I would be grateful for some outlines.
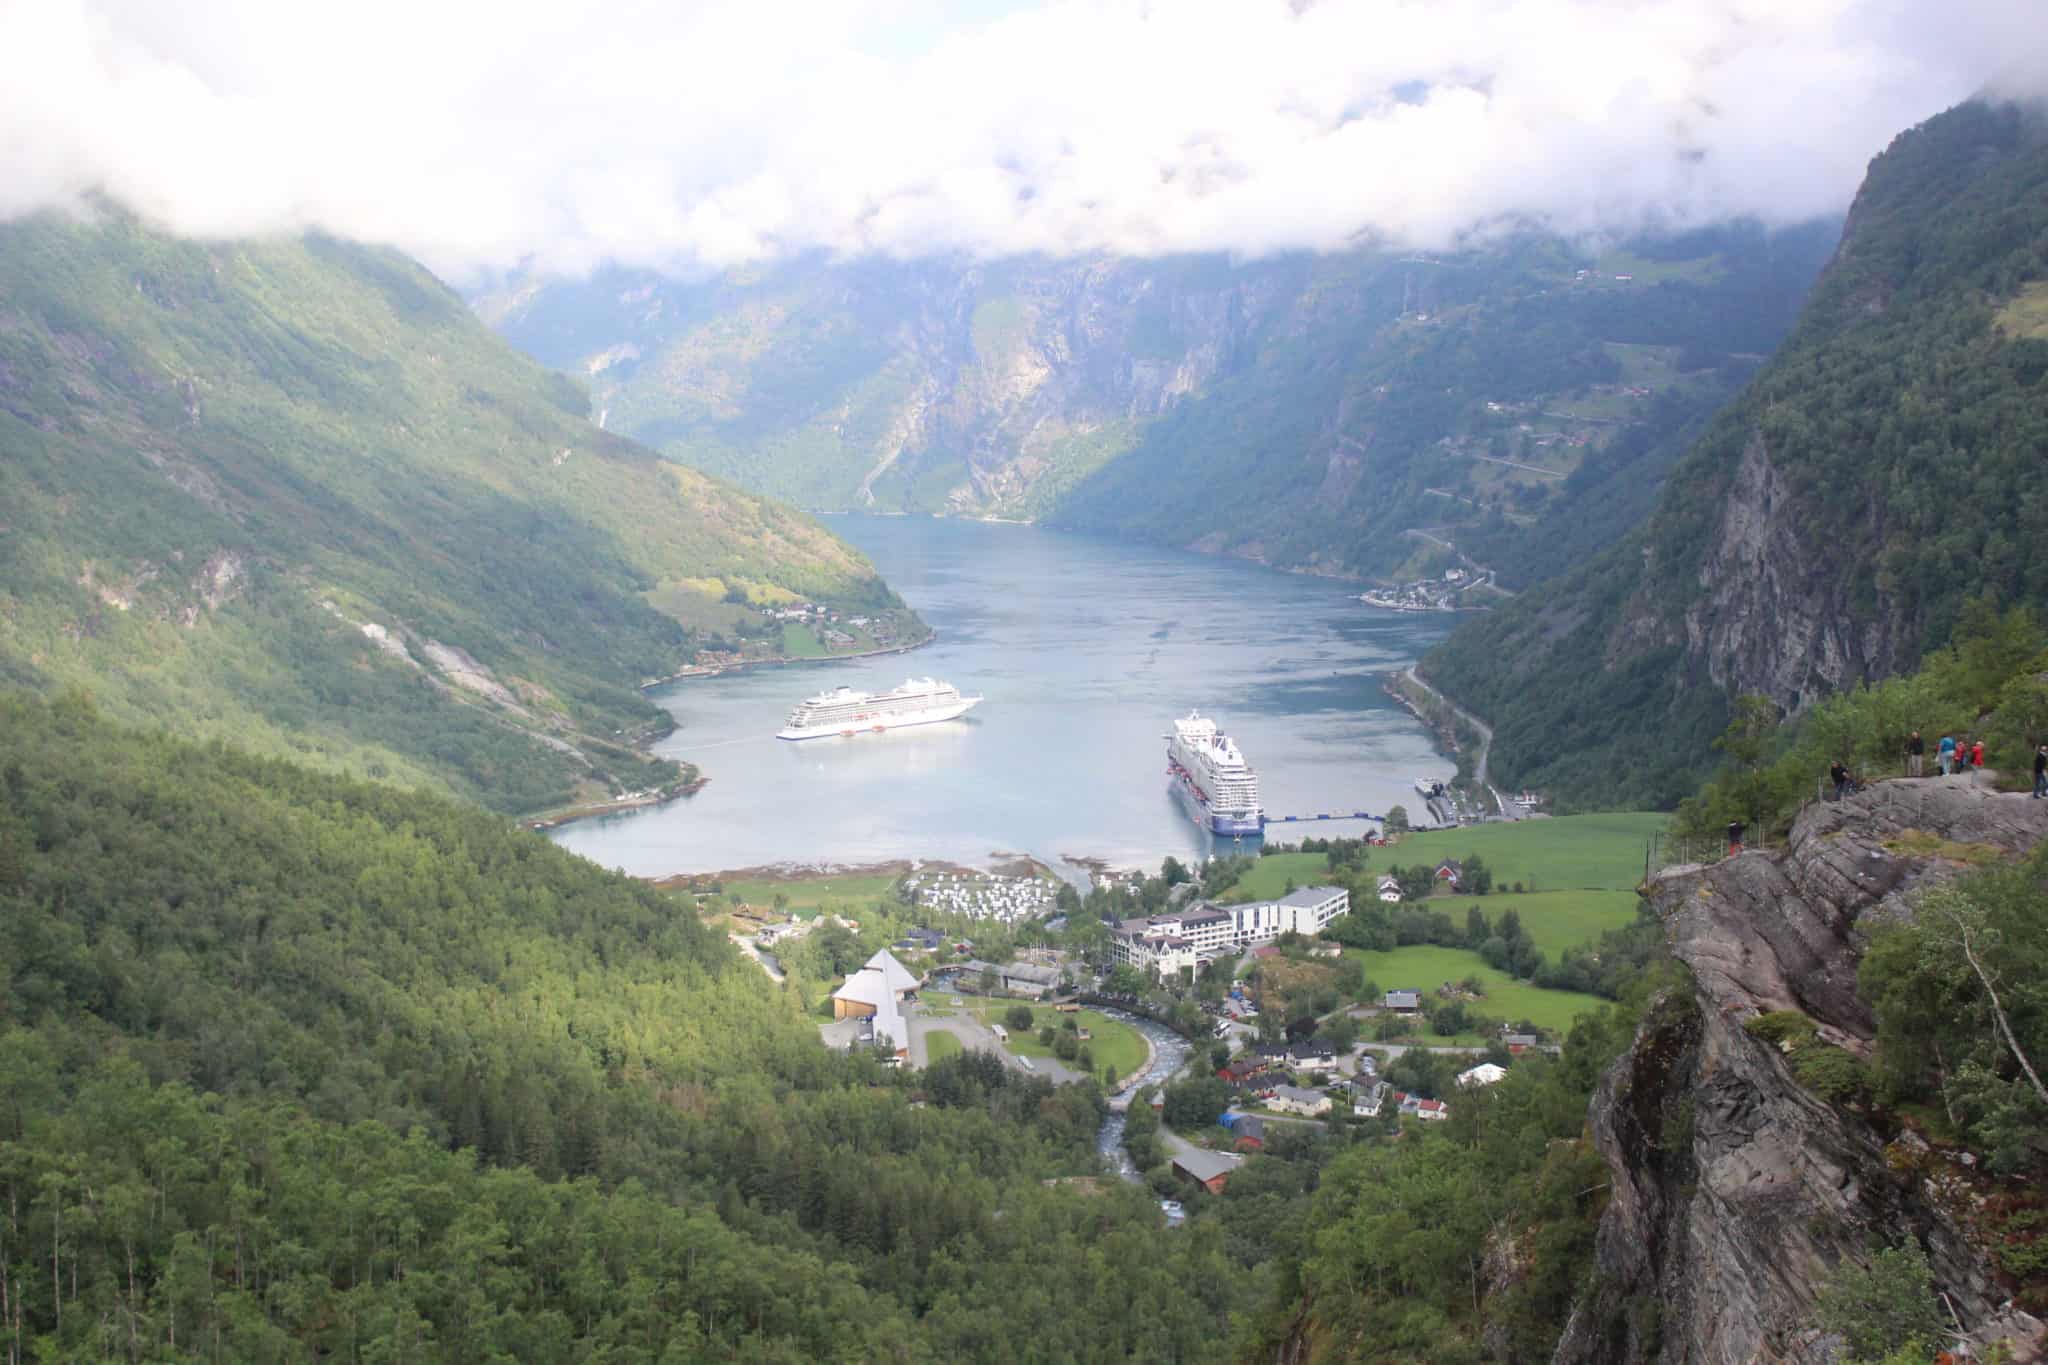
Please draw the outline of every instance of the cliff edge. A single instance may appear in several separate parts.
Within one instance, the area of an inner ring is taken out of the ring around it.
[[[1647,1012],[1632,1048],[1607,1073],[1589,1108],[1593,1136],[1612,1173],[1611,1199],[1598,1232],[1596,1281],[1577,1305],[1553,1359],[1557,1362],[1835,1362],[1840,1343],[1816,1327],[1815,1299],[1837,1266],[1909,1237],[1918,1241],[1958,1326],[1979,1348],[2002,1340],[2018,1362],[2043,1359],[2043,1324],[2012,1305],[1972,1228],[1971,1158],[1933,1150],[1912,1130],[1880,1129],[1876,1116],[1827,1101],[1799,1082],[1779,1046],[1744,1027],[1760,1014],[1798,1010],[1825,1040],[1860,1056],[1869,1055],[1876,1022],[1854,988],[1864,928],[1885,917],[1911,915],[1917,892],[1967,871],[1970,859],[2021,855],[2048,834],[2048,804],[1989,790],[1961,777],[1880,783],[1839,803],[1813,805],[1798,817],[1785,852],[1750,852],[1711,866],[1678,866],[1655,877],[1650,888],[1674,955],[1692,970],[1691,998],[1669,997]]]

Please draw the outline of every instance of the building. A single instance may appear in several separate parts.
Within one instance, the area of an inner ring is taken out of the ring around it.
[[[1383,874],[1378,879],[1376,885],[1376,894],[1379,901],[1391,904],[1401,902],[1402,892],[1399,880],[1391,875]]]
[[[1417,1102],[1415,1116],[1422,1121],[1442,1121],[1449,1117],[1448,1105],[1441,1100],[1425,1099]]]
[[[1400,1013],[1412,1013],[1420,1009],[1420,991],[1411,989],[1385,991],[1382,1003],[1383,1008]]]
[[[1504,1033],[1501,1040],[1511,1055],[1518,1055],[1536,1048],[1540,1045],[1536,1035],[1516,1033]]]
[[[1504,1079],[1507,1074],[1506,1069],[1494,1063],[1486,1062],[1471,1068],[1459,1074],[1456,1078],[1456,1083],[1461,1087],[1468,1087],[1492,1085]]]
[[[1171,1165],[1176,1173],[1200,1185],[1211,1194],[1221,1194],[1228,1179],[1242,1161],[1238,1156],[1197,1149],[1174,1156]]]
[[[1322,1092],[1289,1085],[1277,1086],[1267,1102],[1272,1109],[1313,1117],[1326,1113],[1331,1107],[1330,1097]]]
[[[1361,1078],[1351,1083],[1353,1115],[1363,1118],[1378,1118],[1390,1091],[1388,1083],[1374,1079]]]
[[[971,984],[986,976],[994,976],[998,992],[1025,998],[1037,998],[1058,987],[1062,974],[1059,968],[1025,963],[993,964],[974,959],[948,965],[945,971],[961,982]]]
[[[1140,969],[1156,968],[1163,974],[1192,968],[1223,955],[1264,944],[1290,932],[1312,938],[1349,910],[1349,893],[1340,887],[1321,886],[1297,889],[1274,901],[1224,905],[1201,902],[1149,918],[1125,920],[1111,934],[1114,961]]]
[[[1463,871],[1461,863],[1453,859],[1448,859],[1438,865],[1435,874],[1436,880],[1447,883],[1454,892],[1462,887]]]
[[[1310,1069],[1327,1069],[1335,1065],[1335,1048],[1325,1039],[1311,1038],[1298,1041],[1289,1046],[1287,1055],[1289,1063],[1297,1068]]]
[[[908,1055],[908,1029],[900,1006],[918,990],[920,981],[887,950],[878,951],[860,970],[850,975],[832,996],[835,1019],[861,1018],[872,1022],[862,1028],[861,1038],[889,1049],[899,1058]]]

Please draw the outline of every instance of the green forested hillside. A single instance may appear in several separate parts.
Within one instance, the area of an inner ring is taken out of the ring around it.
[[[0,226],[0,682],[90,688],[107,714],[459,792],[505,810],[527,810],[672,779],[672,767],[645,762],[621,739],[663,719],[634,688],[687,662],[706,639],[660,607],[745,586],[830,600],[884,603],[889,595],[862,558],[807,520],[592,429],[581,390],[514,354],[475,322],[459,299],[403,257],[320,238],[205,244],[168,239],[111,210],[91,224],[45,216]]]
[[[1736,693],[1758,693],[1794,710],[1831,691],[1910,669],[1949,637],[1971,601],[2048,606],[2048,342],[2031,307],[2048,277],[2048,123],[2039,112],[1972,102],[1903,135],[1872,166],[1839,248],[1787,346],[1674,469],[1647,523],[1623,545],[1455,633],[1424,665],[1430,677],[1494,724],[1493,768],[1502,782],[1546,787],[1574,805],[1672,804],[1698,781]]]
[[[74,693],[51,704],[0,698],[0,1304],[0,1348],[17,1359],[688,1360],[1216,1359],[1251,1281],[1227,1268],[1214,1228],[1165,1235],[1150,1195],[1116,1181],[1094,1194],[1042,1183],[1092,1169],[1100,1100],[1090,1088],[1058,1090],[968,1055],[905,1078],[819,1047],[813,1020],[685,908],[463,804],[114,727]]]

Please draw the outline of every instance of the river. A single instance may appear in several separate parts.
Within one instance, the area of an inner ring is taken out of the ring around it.
[[[1104,1014],[1130,1024],[1149,1040],[1153,1048],[1151,1062],[1123,1092],[1119,1099],[1126,1101],[1142,1086],[1162,1083],[1180,1069],[1190,1055],[1191,1044],[1173,1031],[1151,1020],[1114,1009],[1102,1009]],[[1126,1180],[1137,1181],[1142,1179],[1123,1147],[1127,1110],[1117,1106],[1105,1118],[1098,1132],[1097,1149],[1107,1168]]]
[[[850,865],[919,857],[986,866],[997,853],[1027,853],[1058,867],[1069,856],[1143,867],[1218,851],[1168,791],[1162,741],[1172,719],[1194,707],[1219,719],[1258,771],[1268,814],[1416,808],[1413,779],[1452,775],[1420,724],[1381,693],[1378,675],[1407,666],[1447,631],[1449,618],[1369,609],[1348,585],[1238,561],[1016,525],[921,517],[832,516],[822,520],[869,556],[888,581],[940,633],[936,643],[908,654],[783,668],[756,668],[674,683],[652,694],[678,724],[657,751],[696,763],[709,782],[698,794],[654,808],[572,823],[554,832],[556,841],[603,864],[643,877],[784,863]],[[986,699],[963,720],[908,730],[790,743],[772,737],[798,699],[833,685],[886,691],[912,673],[947,680]],[[1274,838],[1364,830],[1354,822],[1275,828]]]

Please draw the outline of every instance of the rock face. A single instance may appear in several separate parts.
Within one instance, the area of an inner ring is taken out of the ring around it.
[[[1590,1109],[1594,1138],[1612,1172],[1612,1199],[1598,1232],[1598,1284],[1578,1306],[1554,1356],[1557,1362],[1833,1362],[1837,1344],[1815,1328],[1815,1298],[1836,1265],[1910,1236],[1925,1246],[1936,1282],[1975,1341],[2009,1340],[2021,1361],[2033,1359],[2042,1324],[2007,1307],[1984,1252],[1971,1242],[1944,1185],[1941,1163],[1903,1138],[1889,1147],[1859,1116],[1823,1101],[1795,1081],[1777,1048],[1743,1027],[1757,1013],[1796,1009],[1812,1018],[1830,1042],[1867,1053],[1875,1022],[1854,992],[1858,923],[1909,913],[1917,891],[1961,872],[1961,865],[1915,849],[1970,843],[2018,854],[2048,835],[2048,805],[1974,786],[1966,777],[1882,783],[1842,802],[1812,806],[1797,821],[1786,853],[1751,852],[1710,867],[1672,868],[1652,885],[1673,951],[1694,973],[1692,996],[1664,1001],[1647,1016],[1630,1051],[1606,1075]]]

